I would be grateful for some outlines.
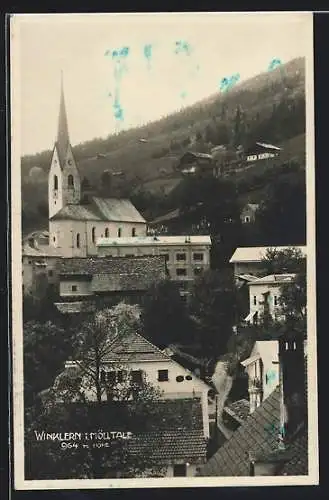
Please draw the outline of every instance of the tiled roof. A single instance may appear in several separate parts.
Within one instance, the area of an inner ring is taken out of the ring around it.
[[[163,215],[158,217],[151,222],[150,221],[150,225],[158,224],[159,223],[166,222],[171,220],[176,219],[180,216],[180,209],[175,209]]]
[[[76,275],[83,276],[109,275],[113,276],[120,275],[127,277],[130,275],[138,275],[140,276],[153,275],[155,279],[160,279],[165,277],[165,260],[163,256],[143,256],[139,257],[98,257],[76,258],[62,258],[59,264],[59,275],[72,276]]]
[[[262,453],[267,454],[273,452],[277,447],[277,432],[271,430],[280,428],[280,391],[277,387],[273,392],[245,421],[213,456],[204,467],[201,468],[198,475],[206,477],[209,476],[249,476],[249,453]]]
[[[211,245],[211,237],[208,235],[177,236],[166,236],[160,235],[158,236],[146,236],[111,238],[99,238],[97,241],[97,246],[151,246],[149,245],[156,246],[184,245],[188,243],[192,245]]]
[[[231,416],[241,424],[249,417],[250,413],[250,406],[249,401],[245,399],[241,399],[232,403],[225,407],[224,408],[224,412],[225,412]]]
[[[281,475],[308,475],[308,443],[307,426],[304,426],[295,438],[289,449],[292,454],[291,459],[285,464],[280,472]]]
[[[150,464],[172,464],[176,462],[199,464],[205,463],[206,459],[207,443],[202,429],[184,431],[178,430],[166,431],[140,434],[128,441],[128,451],[133,455],[140,455],[148,453],[148,460]]]
[[[109,362],[118,362],[122,363],[129,362],[152,361],[170,361],[171,358],[154,345],[137,333],[132,333],[124,337],[120,337],[117,342],[113,344],[110,351],[104,356],[102,360],[104,363]]]
[[[307,248],[304,246],[276,246],[274,247],[238,247],[233,254],[229,262],[231,263],[240,262],[260,262],[265,256],[268,248],[274,248],[278,251],[280,251],[293,248],[298,249],[306,256]]]
[[[74,220],[107,221],[119,222],[146,223],[145,219],[141,215],[134,206],[128,199],[108,198],[92,197],[90,203],[86,204],[70,204],[65,206],[49,220]]]

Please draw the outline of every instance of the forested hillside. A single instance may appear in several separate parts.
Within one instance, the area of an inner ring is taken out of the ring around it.
[[[299,58],[247,81],[238,84],[226,93],[218,93],[192,106],[142,127],[128,130],[104,139],[95,139],[74,147],[74,152],[82,177],[86,176],[96,188],[102,189],[102,173],[123,173],[112,178],[108,195],[138,197],[135,193],[140,193],[140,210],[150,200],[159,199],[150,215],[155,216],[173,205],[167,197],[180,180],[174,170],[180,155],[188,149],[207,153],[214,146],[221,144],[233,149],[240,145],[247,149],[256,141],[268,142],[282,147],[281,165],[291,161],[303,171],[305,167],[305,78],[304,58]],[[47,225],[47,177],[51,155],[50,149],[37,155],[22,157],[23,230],[30,230]],[[236,174],[235,180],[244,186],[240,195],[246,199],[256,196],[261,197],[262,190],[266,188],[267,176],[266,165],[259,164],[253,168]],[[277,174],[286,175],[283,168]]]

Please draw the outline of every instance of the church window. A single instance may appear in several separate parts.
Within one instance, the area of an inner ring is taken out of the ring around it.
[[[122,233],[122,229],[120,228],[118,228],[118,237],[121,237]]]
[[[136,228],[133,227],[132,230],[132,237],[135,237],[136,235]]]
[[[58,190],[58,179],[57,175],[54,175],[54,190]]]
[[[94,226],[92,229],[92,243],[95,244],[96,238],[96,229]]]
[[[76,240],[76,244],[77,248],[80,248],[80,235],[81,234],[77,233]]]
[[[73,175],[70,174],[68,177],[68,187],[74,187],[74,182]]]
[[[108,238],[109,236],[109,229],[107,228],[105,228],[105,237]]]

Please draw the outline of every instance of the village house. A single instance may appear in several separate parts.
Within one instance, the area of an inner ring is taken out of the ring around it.
[[[262,316],[268,315],[275,320],[280,320],[282,317],[280,300],[281,292],[281,287],[286,284],[293,283],[295,279],[296,274],[275,274],[262,277],[249,282],[248,284],[249,288],[249,313],[244,321],[251,324],[257,324]]]
[[[22,285],[23,295],[36,297],[44,295],[49,289],[53,289],[55,291],[58,286],[58,280],[57,265],[60,255],[59,251],[46,245],[38,246],[31,242],[25,242],[22,249]]]
[[[68,127],[63,88],[63,84],[61,88],[60,106],[57,139],[54,145],[48,179],[49,229],[49,243],[52,248],[58,249],[63,257],[85,257],[97,254],[96,239],[103,236],[108,237],[141,236],[146,235],[146,221],[128,199],[103,198],[90,195],[89,191],[84,192],[80,176],[69,139]]]
[[[177,236],[157,235],[149,236],[118,238],[100,238],[97,242],[98,256],[101,257],[109,256],[114,257],[124,256],[128,257],[147,256],[157,255],[165,258],[167,269],[171,280],[179,283],[184,291],[184,284],[192,283],[194,279],[210,268],[210,254],[211,240],[210,236]]]
[[[58,266],[60,302],[55,304],[61,313],[78,313],[88,310],[93,310],[113,305],[122,301],[133,303],[139,303],[151,285],[166,278],[167,274],[165,259],[160,256],[141,256],[136,258],[124,257],[113,258],[109,257],[99,257],[60,259]]]
[[[247,203],[243,208],[241,212],[240,217],[242,224],[245,224],[254,223],[256,219],[256,213],[259,207],[259,204],[249,203]]]
[[[146,382],[160,391],[162,400],[193,399],[197,398],[201,406],[203,438],[209,439],[209,418],[208,395],[211,387],[201,379],[175,361],[165,352],[158,348],[138,333],[132,332],[123,337],[119,336],[117,340],[113,342],[110,349],[101,358],[101,380],[111,385],[113,395],[117,391],[125,390],[132,384],[142,385]],[[84,388],[84,394],[87,401],[95,401],[95,393],[88,388]],[[78,366],[77,361],[67,361],[64,369],[68,370]],[[105,392],[102,397],[107,401],[107,396]]]
[[[307,391],[307,358],[304,351],[304,341],[301,337],[282,336],[277,342],[279,367],[278,383],[273,391],[273,385],[266,399],[246,418],[241,419],[242,423],[213,455],[207,463],[199,468],[196,475],[205,477],[260,476],[294,475],[308,475],[308,434],[306,397]],[[270,352],[275,353],[271,347]]]
[[[261,341],[256,341],[249,357],[240,363],[245,367],[248,377],[249,407],[250,414],[254,412],[267,398],[275,389],[279,383],[279,375],[278,352],[279,346],[277,340],[259,340]]]
[[[183,176],[195,175],[206,176],[212,176],[216,177],[220,175],[220,171],[214,161],[212,155],[203,153],[189,151],[184,153],[179,162],[176,168]]]
[[[261,142],[257,142],[252,146],[245,152],[246,160],[248,162],[253,162],[261,160],[265,160],[274,158],[278,157],[281,151],[280,147],[265,143]]]
[[[273,247],[237,247],[229,261],[234,267],[234,272],[235,276],[240,275],[247,274],[251,275],[260,276],[264,275],[265,270],[264,268],[263,259],[265,258],[266,254],[268,248],[274,249],[278,251],[283,251],[289,249],[296,249],[301,251],[303,255],[306,255],[306,246],[277,246]]]

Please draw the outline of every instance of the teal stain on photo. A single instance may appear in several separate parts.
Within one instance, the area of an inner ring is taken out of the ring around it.
[[[184,53],[187,55],[190,55],[192,51],[192,47],[191,46],[188,42],[182,40],[180,41],[176,41],[175,44],[176,48],[175,49],[175,54]]]
[[[146,44],[143,51],[144,53],[144,57],[149,61],[151,60],[152,56],[152,50],[153,48],[151,44]]]
[[[225,77],[221,80],[219,85],[220,91],[225,92],[231,89],[240,79],[240,74],[238,73],[235,74],[229,77]]]
[[[124,114],[123,109],[120,104],[119,102],[115,101],[113,105],[113,110],[115,119],[121,121],[125,120],[124,119]]]
[[[187,90],[186,92],[185,90],[181,92],[180,95],[181,98],[184,99],[187,97]]]
[[[273,423],[271,424],[266,424],[263,429],[273,435],[280,435],[284,436],[285,434],[285,429],[284,425],[277,425]]]
[[[112,51],[112,58],[115,59],[126,58],[129,54],[130,50],[129,47],[123,47],[119,49],[117,49]]]
[[[268,71],[273,71],[276,67],[281,66],[282,63],[280,59],[276,58],[273,58],[268,67]]]
[[[266,383],[270,384],[274,383],[277,379],[277,374],[275,370],[269,370],[266,374]]]

